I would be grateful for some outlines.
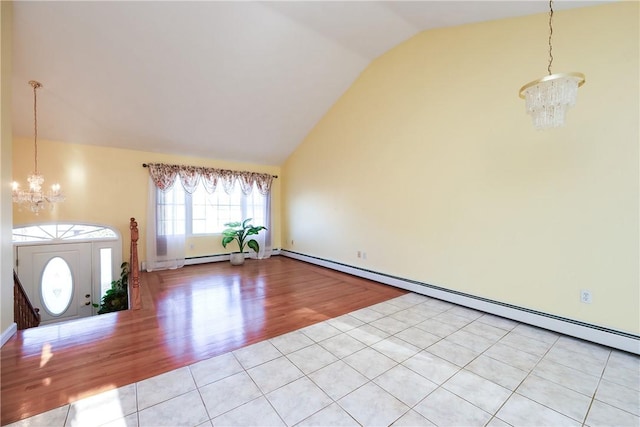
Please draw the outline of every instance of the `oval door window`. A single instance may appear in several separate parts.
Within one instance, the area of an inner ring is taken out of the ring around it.
[[[40,287],[42,296],[42,301],[47,312],[53,316],[58,316],[64,313],[70,305],[73,298],[73,281],[70,267],[64,259],[60,257],[54,257],[48,262],[43,271],[41,283]]]

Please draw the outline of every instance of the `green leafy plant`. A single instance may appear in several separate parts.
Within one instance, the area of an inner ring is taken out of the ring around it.
[[[102,298],[100,304],[93,304],[94,307],[100,307],[97,313],[102,314],[128,309],[128,289],[129,267],[129,263],[124,261],[121,265],[121,271],[120,278],[111,282],[111,288],[107,290],[105,294]]]
[[[247,246],[257,252],[259,252],[260,247],[258,242],[249,236],[258,234],[261,230],[266,230],[266,227],[262,226],[254,226],[249,223],[253,220],[250,218],[240,222],[232,222],[224,224],[228,228],[223,231],[222,244],[225,249],[228,244],[235,240],[238,244],[240,253],[244,252],[245,246]]]

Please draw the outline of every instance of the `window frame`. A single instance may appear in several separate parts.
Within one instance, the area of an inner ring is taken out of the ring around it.
[[[270,195],[262,195],[254,184],[251,194],[247,195],[243,194],[239,184],[236,183],[233,188],[233,191],[238,193],[240,197],[240,201],[239,205],[241,213],[239,220],[243,220],[247,218],[248,211],[252,209],[255,211],[256,206],[266,209],[267,199]],[[195,233],[193,225],[194,199],[193,195],[183,189],[184,195],[184,209],[185,213],[184,220],[184,230],[186,238],[197,237],[209,237],[222,235],[224,228],[218,231],[199,233]],[[221,185],[218,185],[214,193],[208,193],[200,181],[195,191],[201,191],[208,195],[214,195],[218,192],[232,199],[233,195],[228,195],[224,190]],[[254,202],[256,194],[260,196],[262,200],[262,205],[257,205],[254,203],[249,203],[250,200]],[[174,191],[175,185],[182,185],[178,179],[169,191]],[[218,205],[211,205],[218,211]],[[156,187],[157,194],[162,191]],[[235,206],[237,205],[229,204],[227,206]],[[225,222],[234,221],[231,219]]]

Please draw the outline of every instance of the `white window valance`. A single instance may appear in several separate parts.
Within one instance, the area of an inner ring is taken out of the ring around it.
[[[245,171],[236,171],[223,169],[193,166],[175,165],[159,163],[148,163],[148,167],[151,178],[157,188],[165,192],[172,187],[176,181],[176,177],[180,177],[180,181],[186,192],[192,194],[198,186],[201,181],[207,192],[214,193],[219,183],[227,194],[230,194],[237,180],[244,195],[251,194],[254,185],[262,195],[267,195],[270,191],[272,182],[274,177],[270,174]]]

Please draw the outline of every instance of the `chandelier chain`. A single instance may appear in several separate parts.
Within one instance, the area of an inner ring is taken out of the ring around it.
[[[38,140],[37,101],[37,89],[43,86],[42,84],[34,80],[28,82],[33,89],[34,138],[34,158],[35,170],[27,176],[28,189],[21,190],[18,182],[12,182],[12,196],[13,202],[21,206],[27,206],[31,212],[37,215],[44,209],[48,207],[53,208],[54,204],[66,200],[58,183],[52,185],[50,190],[44,190],[42,187],[44,183],[44,176],[39,173],[38,168]]]
[[[38,153],[37,138],[38,134],[37,129],[37,97],[36,90],[42,85],[39,83],[34,81],[30,81],[31,86],[32,84],[34,95],[34,140],[35,162],[35,174],[38,175]]]
[[[554,12],[553,10],[552,1],[554,0],[550,0],[549,3],[550,12],[549,13],[549,37],[548,39],[549,51],[548,74],[551,75],[552,73],[551,69],[553,61],[552,48],[552,40],[553,30],[552,21]]]

